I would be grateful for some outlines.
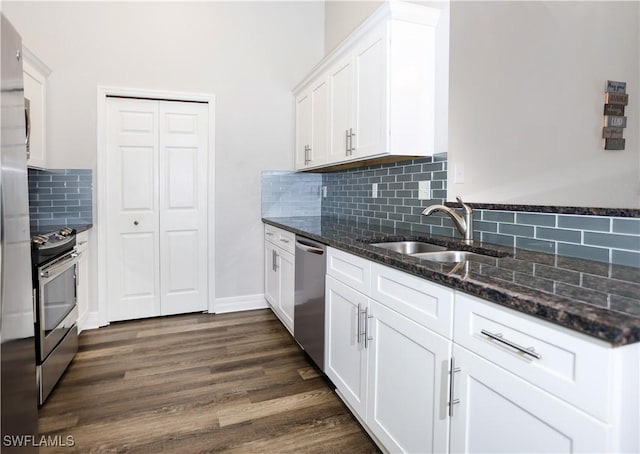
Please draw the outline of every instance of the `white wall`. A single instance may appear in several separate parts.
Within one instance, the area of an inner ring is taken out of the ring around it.
[[[48,87],[48,115],[47,144],[50,167],[62,168],[96,168],[96,89],[98,85],[216,94],[216,298],[263,293],[263,269],[262,226],[260,219],[260,176],[263,169],[293,169],[294,105],[290,90],[323,55],[324,4],[320,2],[99,2],[3,2],[3,12],[22,34],[23,42],[52,69]]]
[[[457,2],[451,3],[449,154],[449,200],[459,194],[469,202],[503,203],[640,208],[640,161],[639,122],[640,67],[639,2]],[[603,123],[604,85],[607,79],[626,81],[630,98],[626,111],[629,126],[625,129],[626,147],[625,151],[604,151],[601,136]],[[464,184],[455,184],[453,178],[454,165],[463,163],[465,171]]]
[[[324,52],[326,56],[373,12],[379,5],[383,3],[383,0],[369,1],[354,1],[332,0],[326,0],[324,9],[325,19]]]

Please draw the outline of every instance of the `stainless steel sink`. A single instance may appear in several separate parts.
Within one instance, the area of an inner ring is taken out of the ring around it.
[[[490,256],[482,254],[466,251],[450,249],[446,247],[429,243],[418,241],[398,241],[396,242],[391,242],[371,243],[371,246],[379,247],[385,249],[423,259],[437,262],[448,263],[456,263],[463,262],[470,259],[492,258]]]
[[[467,251],[449,250],[442,251],[425,253],[412,254],[412,256],[432,261],[439,262],[450,263],[454,263],[466,261],[470,259],[476,258],[487,258],[488,256]]]
[[[397,242],[392,242],[372,243],[371,245],[403,254],[412,255],[445,251],[448,249],[445,247],[428,243],[416,241],[399,241]]]

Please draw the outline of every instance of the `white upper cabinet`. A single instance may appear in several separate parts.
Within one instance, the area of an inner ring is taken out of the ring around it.
[[[436,30],[441,10],[400,2],[385,2],[339,46],[318,65],[294,90],[297,105],[296,126],[296,170],[305,170],[361,160],[391,156],[426,156],[445,151],[435,149],[436,134],[446,138],[446,122],[435,130],[436,90],[447,90],[445,82],[439,89],[436,85]],[[325,123],[319,124],[326,127],[313,128],[317,120],[308,110],[315,108],[327,113]],[[307,99],[319,81],[326,91],[315,103]],[[316,152],[316,146],[310,144],[316,141],[322,144]],[[438,96],[445,101],[448,96]]]
[[[46,168],[46,138],[45,134],[46,130],[46,80],[51,71],[42,61],[25,47],[23,50],[24,57],[23,62],[24,84],[25,108],[28,108],[27,123],[28,135],[27,148],[27,165],[30,167],[41,168]]]
[[[328,104],[328,79],[324,77],[316,80],[310,85],[308,89],[296,96],[296,134],[295,163],[296,169],[302,169],[306,167],[322,165],[326,163],[329,149],[328,144],[328,123],[329,119]]]

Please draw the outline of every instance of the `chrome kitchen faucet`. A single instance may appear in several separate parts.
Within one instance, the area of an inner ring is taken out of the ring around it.
[[[456,199],[461,205],[464,211],[464,218],[458,214],[455,210],[444,205],[431,205],[422,211],[422,215],[427,216],[437,211],[441,211],[450,216],[460,234],[463,236],[465,244],[469,245],[473,244],[473,221],[472,214],[473,210],[471,206],[463,202],[460,196],[457,196]]]

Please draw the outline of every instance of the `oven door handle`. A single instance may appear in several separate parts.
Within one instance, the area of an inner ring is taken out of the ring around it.
[[[71,252],[67,257],[69,258],[62,258],[55,262],[50,266],[43,268],[40,272],[40,277],[47,279],[51,278],[56,276],[74,264],[78,262],[79,258],[79,253],[75,252]]]

